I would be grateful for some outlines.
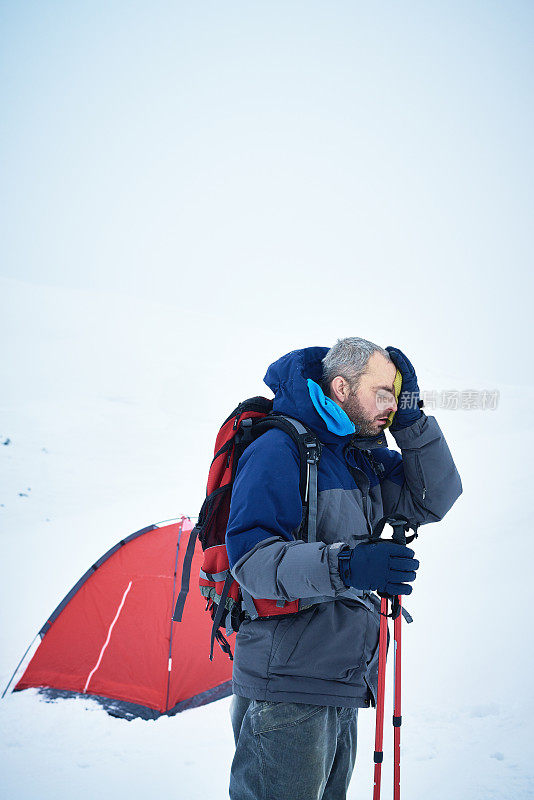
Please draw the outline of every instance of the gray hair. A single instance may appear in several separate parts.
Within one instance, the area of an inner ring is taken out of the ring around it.
[[[338,376],[345,378],[354,388],[358,386],[361,376],[365,373],[368,361],[374,352],[380,352],[389,362],[391,359],[388,351],[376,344],[360,337],[348,337],[339,340],[328,352],[322,362],[323,367],[322,382],[322,387],[325,394],[329,394],[331,380]]]

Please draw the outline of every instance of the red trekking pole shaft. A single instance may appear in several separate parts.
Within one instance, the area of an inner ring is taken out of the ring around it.
[[[388,625],[387,621],[388,607],[388,601],[387,597],[382,597],[381,602],[381,609],[379,637],[379,650],[378,683],[374,761],[375,765],[374,770],[374,785],[373,800],[380,800],[381,782],[381,770],[383,758],[383,738],[384,716],[385,683],[386,671],[387,639]]]
[[[393,597],[382,596],[380,615],[378,684],[374,764],[374,787],[373,800],[380,800],[381,780],[381,768],[383,760],[383,731],[386,660],[388,629],[388,599],[392,601],[392,616],[394,620],[394,710],[393,720],[394,732],[394,777],[393,796],[394,800],[400,800],[400,737],[401,715],[401,633],[402,611],[401,595]],[[406,538],[405,533],[408,529],[408,520],[398,517],[387,518],[388,523],[392,525],[394,531],[392,541],[397,544],[406,545]],[[384,516],[375,529],[379,535],[386,519]]]
[[[398,614],[394,621],[394,712],[393,716],[394,736],[394,772],[393,795],[394,800],[400,800],[400,735],[402,718],[401,715],[401,626],[402,618],[401,595],[397,597],[399,609]]]

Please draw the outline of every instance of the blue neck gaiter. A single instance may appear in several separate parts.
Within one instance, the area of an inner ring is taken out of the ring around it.
[[[325,422],[329,431],[340,436],[344,436],[355,433],[356,429],[354,423],[349,418],[343,409],[332,400],[324,395],[323,391],[319,385],[311,379],[307,379],[308,390],[313,404],[318,413]]]

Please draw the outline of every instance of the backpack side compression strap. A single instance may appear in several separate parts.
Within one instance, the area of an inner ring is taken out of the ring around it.
[[[226,602],[231,584],[234,579],[229,570],[225,580],[224,586],[213,621],[210,643],[210,661],[213,661],[213,654],[215,638],[217,638],[217,633],[226,609]],[[232,661],[233,659],[230,650],[229,654]]]
[[[172,618],[173,622],[181,622],[183,611],[189,587],[191,567],[199,528],[198,523],[190,533],[187,548],[184,558],[182,570],[182,575],[181,588],[177,600]]]

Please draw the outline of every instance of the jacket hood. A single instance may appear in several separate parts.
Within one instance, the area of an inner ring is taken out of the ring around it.
[[[367,442],[372,443],[383,434],[371,437],[359,437],[355,434],[340,436],[329,431],[324,420],[317,411],[310,397],[307,381],[308,377],[320,385],[322,377],[322,360],[328,352],[329,347],[309,347],[288,353],[270,365],[263,380],[274,394],[273,411],[287,415],[299,420],[310,428],[322,442],[329,444],[347,444],[356,437],[359,443]]]

